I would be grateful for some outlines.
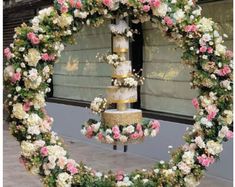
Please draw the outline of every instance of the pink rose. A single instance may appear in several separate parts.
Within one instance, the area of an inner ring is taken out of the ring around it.
[[[86,137],[91,138],[92,138],[93,134],[92,126],[91,128],[90,125],[87,129]]]
[[[227,50],[225,54],[226,57],[231,58],[233,57],[233,52],[231,50]]]
[[[194,108],[198,110],[199,108],[199,104],[197,99],[195,97],[193,100],[192,98],[192,103],[194,107]]]
[[[149,5],[145,5],[144,4],[143,9],[144,12],[148,12],[150,10],[150,6]]]
[[[153,120],[151,123],[151,128],[154,129],[158,129],[159,131],[160,127],[160,124],[158,120]]]
[[[103,140],[103,135],[100,131],[98,134],[98,140],[101,141]]]
[[[138,131],[142,131],[142,125],[141,124],[137,124],[136,129]]]
[[[69,3],[71,7],[75,7],[76,4],[74,0],[69,0]]]
[[[171,27],[173,24],[173,20],[169,17],[168,16],[164,18],[164,20],[167,25],[167,26]]]
[[[196,32],[197,30],[197,29],[196,25],[187,25],[187,27],[186,25],[184,29],[185,31],[186,32]]]
[[[142,130],[141,131],[140,130],[138,134],[140,138],[144,136],[144,132]]]
[[[65,3],[65,0],[57,0],[57,2],[61,5]]]
[[[80,0],[78,0],[76,4],[76,8],[79,9],[83,8],[82,7],[82,4]]]
[[[122,181],[124,177],[124,172],[122,171],[118,171],[115,178],[116,178],[117,181]]]
[[[112,131],[114,134],[119,133],[120,133],[119,127],[116,125],[113,127],[112,126]]]
[[[27,112],[29,111],[31,107],[31,103],[29,102],[27,102],[23,104],[23,109],[26,113]]]
[[[68,7],[64,5],[63,4],[60,8],[61,13],[67,13],[68,11]]]
[[[201,46],[199,50],[201,53],[205,53],[207,51],[207,47],[205,46]]]
[[[150,5],[151,3],[151,6],[155,7],[159,7],[161,3],[160,0],[151,0]]]
[[[40,43],[40,41],[38,37],[37,37],[35,33],[31,32],[30,31],[27,35],[27,37],[31,42],[32,44],[36,45]]]
[[[231,139],[233,138],[233,133],[230,129],[226,134],[226,138],[230,140]]]
[[[15,72],[11,78],[11,80],[14,84],[17,80],[18,82],[21,78],[21,73],[17,72],[16,73]]]
[[[210,105],[206,107],[206,109],[208,113],[207,119],[210,121],[213,119],[214,119],[218,112],[219,111],[215,105]]]
[[[48,155],[48,151],[47,147],[42,147],[40,151],[41,155],[44,157]]]
[[[208,47],[207,50],[208,53],[211,54],[213,53],[213,48],[212,47]]]
[[[222,70],[221,68],[221,72],[220,72],[222,76],[224,76],[232,72],[231,71],[231,70],[229,66],[227,65],[226,64],[223,68]]]
[[[134,140],[139,138],[139,134],[136,132],[132,134],[131,135],[131,139],[133,139]]]
[[[7,59],[7,60],[11,59],[12,55],[12,54],[10,50],[10,48],[5,48],[4,51],[4,55]]]
[[[49,56],[48,53],[43,53],[41,57],[43,59],[41,60],[48,61],[49,60]]]
[[[213,164],[215,160],[212,156],[210,157],[209,157],[204,154],[202,155],[197,157],[198,161],[202,166],[207,167],[211,164]]]
[[[120,133],[118,132],[119,133],[115,133],[113,137],[116,141],[117,140],[120,138]]]
[[[108,7],[111,8],[112,4],[113,4],[112,0],[103,0],[103,4]]]

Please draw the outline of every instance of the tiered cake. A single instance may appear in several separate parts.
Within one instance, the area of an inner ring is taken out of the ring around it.
[[[128,87],[124,85],[114,85],[107,88],[106,97],[107,101],[109,104],[113,103],[117,104],[117,109],[109,109],[105,110],[102,116],[104,122],[107,126],[111,127],[116,125],[120,125],[125,126],[142,122],[142,110],[133,109],[129,108],[129,104],[137,101],[137,85]],[[123,60],[118,65],[114,67],[113,71],[112,78],[120,82],[122,82],[124,79],[132,77],[132,70],[131,61]],[[124,59],[129,47],[129,42],[127,38],[123,36],[115,36],[113,39],[113,52],[117,53],[121,57]]]

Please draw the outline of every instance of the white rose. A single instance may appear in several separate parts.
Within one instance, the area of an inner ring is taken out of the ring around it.
[[[99,130],[101,123],[99,122],[95,124],[92,124],[93,131],[96,132]]]
[[[29,66],[33,66],[36,67],[37,65],[37,64],[41,58],[40,52],[36,49],[32,48],[28,50],[28,54],[24,56],[24,60],[28,63]]]
[[[57,18],[57,22],[58,26],[61,26],[59,27],[64,28],[70,26],[73,20],[73,17],[71,15],[64,13],[62,15]]]
[[[207,149],[208,153],[213,154],[211,155],[216,155],[220,153],[221,151],[222,153],[223,148],[222,144],[221,144],[218,142],[216,142],[212,140],[208,141],[206,145],[207,145]]]
[[[74,16],[77,17],[82,18],[80,19],[84,19],[90,14],[87,12],[82,12],[77,9],[74,11]]]
[[[126,132],[130,134],[134,132],[135,128],[131,125],[130,124],[127,128],[126,126]]]
[[[126,143],[128,138],[126,136],[122,135],[120,136],[120,140],[122,143]]]
[[[219,132],[218,136],[223,139],[226,135],[229,130],[230,129],[226,126],[223,126]]]
[[[180,23],[184,20],[185,16],[185,12],[181,9],[177,10],[173,15],[174,19],[179,23]]]
[[[33,101],[32,100],[35,109],[39,109],[45,106],[46,105],[45,102],[44,94],[42,93],[37,93],[34,98]]]
[[[41,133],[40,130],[39,126],[37,125],[32,125],[34,126],[29,126],[27,130],[28,134],[35,135],[39,135]]]
[[[26,121],[26,124],[29,126],[40,125],[42,123],[42,119],[38,116],[38,114],[33,113],[31,114],[30,114]]]
[[[226,46],[219,44],[217,44],[216,47],[215,54],[219,56],[222,55],[224,55],[226,51]]]
[[[15,71],[13,66],[11,65],[7,66],[4,70],[4,80],[6,80],[10,79]]]
[[[144,131],[144,136],[149,136],[149,131],[150,130],[146,129]]]
[[[49,155],[54,156],[57,158],[61,157],[66,156],[67,152],[65,151],[63,147],[56,145],[52,145],[54,146],[47,146],[48,152]]]
[[[104,138],[106,138],[107,143],[112,144],[114,141],[112,137],[108,135]]]
[[[13,105],[13,111],[12,109],[13,116],[17,118],[18,119],[23,119],[27,117],[28,116],[26,112],[24,111],[23,106],[21,103],[17,103]]]
[[[153,137],[155,137],[157,135],[157,131],[156,130],[152,130],[151,135]]]

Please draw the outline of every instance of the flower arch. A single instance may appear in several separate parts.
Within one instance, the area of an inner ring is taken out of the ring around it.
[[[9,48],[5,48],[4,53],[6,60],[4,72],[5,87],[8,92],[8,97],[6,102],[10,115],[9,120],[11,132],[20,143],[22,154],[21,158],[26,168],[30,171],[41,176],[44,185],[49,187],[62,186],[138,186],[197,186],[204,173],[205,169],[218,158],[223,149],[222,143],[233,137],[232,114],[232,53],[223,44],[223,39],[217,31],[217,26],[212,20],[201,16],[201,9],[194,0],[104,0],[55,0],[54,6],[41,10],[38,15],[34,17],[30,26],[23,24],[15,30],[14,41]],[[98,28],[106,19],[124,18],[129,15],[134,23],[150,21],[159,24],[159,28],[170,38],[172,39],[184,50],[182,60],[194,66],[191,83],[192,87],[200,89],[200,95],[191,101],[196,109],[194,127],[184,134],[185,144],[173,151],[170,161],[157,163],[152,170],[137,170],[129,174],[119,173],[115,174],[111,172],[104,174],[97,172],[81,163],[77,163],[68,157],[60,139],[51,129],[52,119],[45,110],[45,94],[51,90],[47,87],[51,80],[50,77],[53,73],[53,64],[64,48],[63,43],[72,42],[75,34],[85,25]]]

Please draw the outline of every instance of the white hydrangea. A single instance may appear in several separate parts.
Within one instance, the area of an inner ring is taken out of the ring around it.
[[[180,23],[184,20],[185,16],[185,12],[181,9],[177,10],[173,15],[173,16],[176,21],[176,22]]]
[[[213,31],[213,26],[214,22],[210,19],[204,17],[201,19],[200,20],[198,24],[198,27],[200,31],[204,32],[204,33]]]
[[[40,124],[42,123],[42,119],[37,115],[39,114],[33,113],[31,114],[30,114],[26,120],[26,124],[29,126],[41,125]]]
[[[31,125],[33,126],[29,126],[27,130],[28,134],[33,135],[38,135],[42,132],[40,132],[40,127],[37,125]]]
[[[194,163],[194,159],[195,153],[191,151],[187,151],[183,154],[182,159],[187,165],[192,166]]]
[[[218,142],[216,142],[212,140],[211,140],[207,142],[207,145],[206,143],[208,153],[213,154],[211,155],[216,155],[220,153],[221,151],[222,153],[223,148],[222,144],[221,144]]]
[[[215,48],[217,48],[215,50],[215,54],[219,56],[224,55],[226,51],[226,46],[225,46],[221,44],[217,44]]]
[[[72,180],[72,176],[65,172],[61,173],[58,175],[56,182],[57,186],[58,187],[71,187]]]
[[[223,139],[226,135],[229,130],[230,129],[226,126],[223,126],[219,132],[218,136],[220,136],[218,137]]]
[[[30,142],[26,141],[22,141],[21,144],[21,148],[22,152],[21,152],[23,156],[27,157],[31,157],[36,151],[37,150],[34,144]]]
[[[55,156],[57,158],[61,157],[66,156],[67,152],[65,151],[63,147],[56,145],[50,145],[52,146],[47,146],[49,156],[50,155],[51,156]]]
[[[29,64],[27,65],[32,66],[36,67],[38,63],[41,58],[41,54],[40,53],[37,49],[33,48],[31,48],[30,50],[29,48],[27,55],[24,55],[24,60]]]
[[[201,136],[197,136],[195,139],[195,141],[196,145],[200,148],[205,148],[205,143],[202,138]]]
[[[191,172],[191,168],[185,163],[181,161],[181,163],[180,161],[177,165],[178,167],[182,172],[184,174],[189,174]]]
[[[39,109],[45,106],[46,105],[45,102],[44,94],[42,93],[37,93],[34,98],[33,101],[32,100],[35,109]]]
[[[21,103],[17,103],[13,105],[13,111],[12,109],[13,116],[17,118],[18,119],[24,119],[29,115],[24,111],[23,106]]]

